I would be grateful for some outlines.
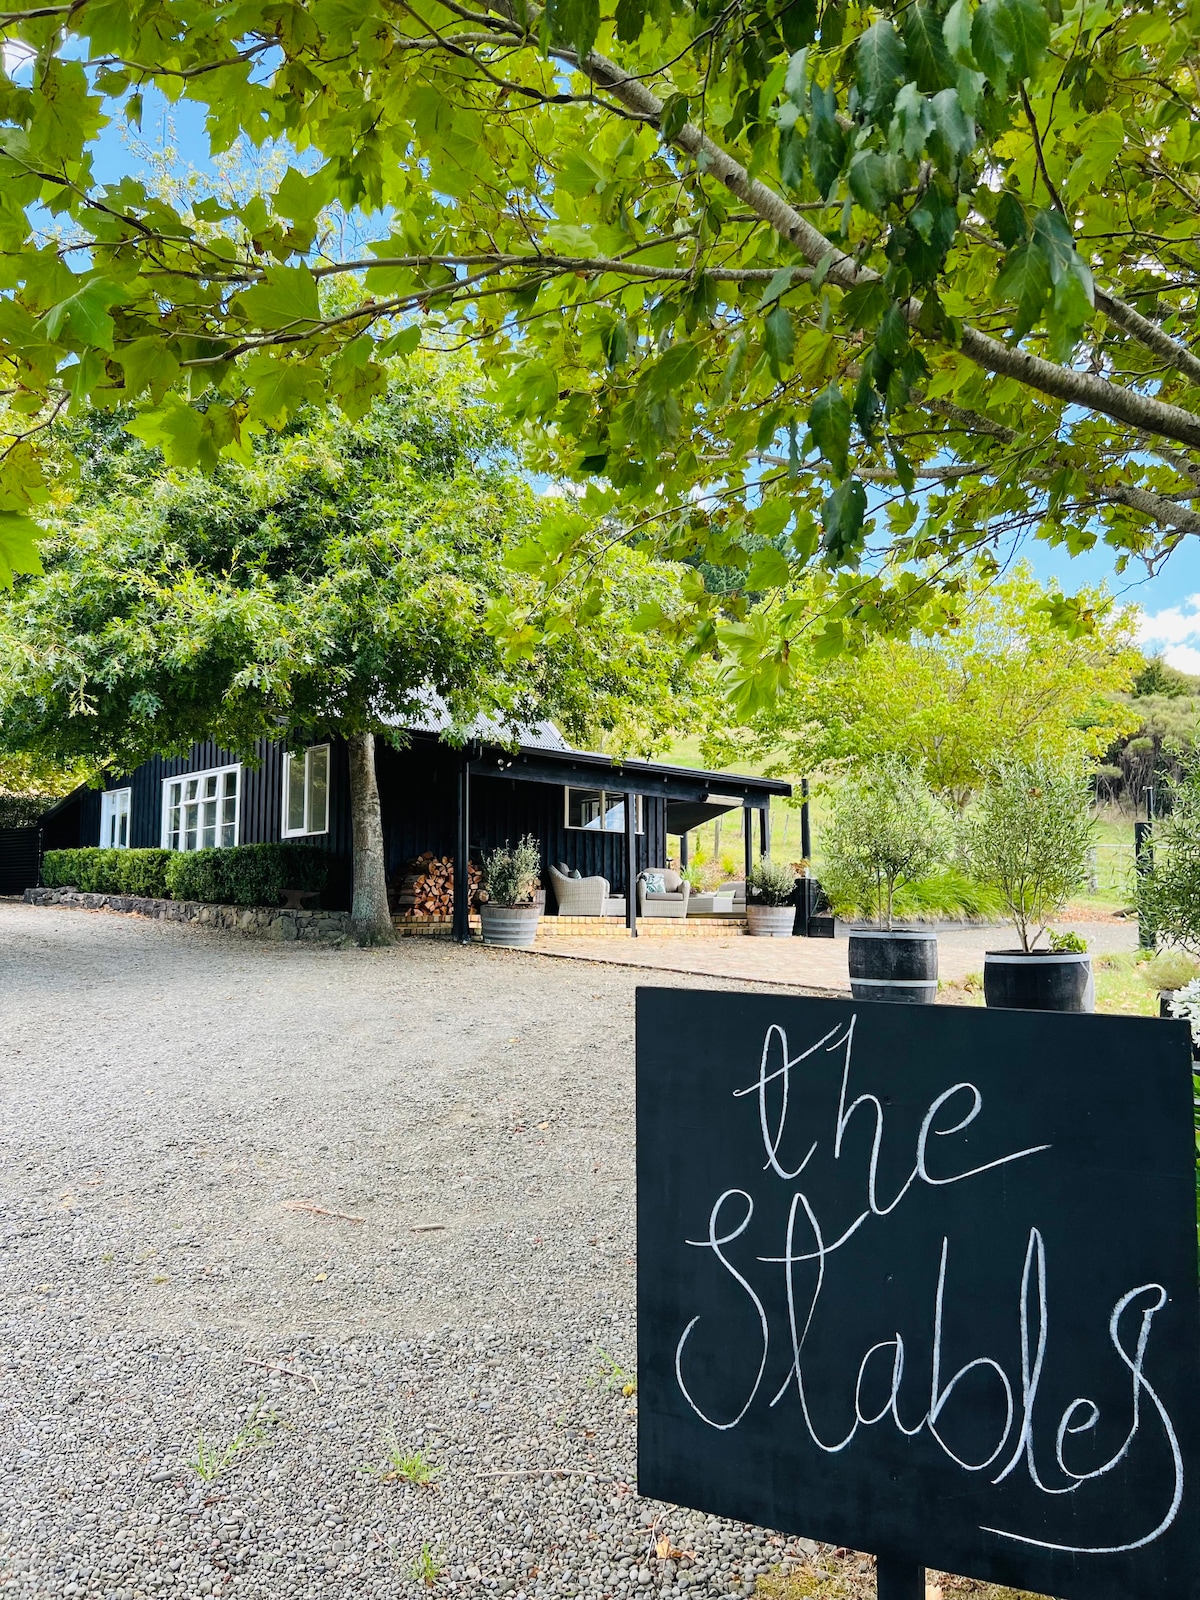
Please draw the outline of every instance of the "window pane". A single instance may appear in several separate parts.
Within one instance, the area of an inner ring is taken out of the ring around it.
[[[128,845],[128,830],[129,816],[128,809],[123,809],[120,814],[118,819],[119,823],[117,845],[121,848],[126,848]]]
[[[196,778],[189,778],[186,782],[185,787],[184,798],[189,801],[194,800],[197,796],[199,788],[199,780]]]
[[[624,797],[605,794],[605,831],[624,833],[625,827],[625,808]]]
[[[580,828],[601,830],[603,821],[603,794],[600,790],[577,789],[568,789],[568,812],[567,825],[572,828]]]
[[[197,837],[199,805],[195,803],[185,805],[182,809],[184,821],[183,832],[183,850],[194,850],[198,848]]]
[[[211,798],[216,796],[218,792],[218,786],[219,776],[216,772],[204,776],[204,795],[206,799]]]
[[[303,756],[289,756],[286,762],[287,774],[287,798],[286,831],[293,833],[301,833],[305,831],[305,760]]]
[[[235,834],[235,824],[232,820],[223,824],[220,831],[220,846],[224,848],[232,847],[236,843]]]
[[[313,748],[308,754],[308,811],[307,832],[316,834],[328,831],[328,746]]]

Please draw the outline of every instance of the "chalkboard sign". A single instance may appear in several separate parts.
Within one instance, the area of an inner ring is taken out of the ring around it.
[[[1186,1025],[1150,1019],[895,1005],[642,988],[637,1021],[639,1492],[652,1497],[861,1550],[1074,1600],[1200,1593],[1200,1352],[1191,1067]]]

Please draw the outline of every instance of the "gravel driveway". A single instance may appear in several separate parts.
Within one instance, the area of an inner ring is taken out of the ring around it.
[[[415,1596],[431,1578],[435,1594],[724,1596],[748,1593],[758,1572],[802,1555],[798,1543],[639,1499],[633,1487],[635,1399],[622,1392],[634,1352],[633,993],[649,974],[413,940],[380,952],[253,944],[135,918],[0,904],[0,1596]],[[390,1443],[439,1469],[426,1487],[382,1473]],[[205,1479],[201,1447],[227,1463]]]

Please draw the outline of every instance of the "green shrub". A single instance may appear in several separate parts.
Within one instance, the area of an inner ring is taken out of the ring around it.
[[[42,882],[45,886],[53,888],[72,886],[78,887],[79,858],[85,853],[78,849],[59,849],[45,852],[42,859]]]
[[[540,884],[541,858],[539,846],[532,835],[524,835],[515,847],[503,846],[484,857],[485,884],[490,903],[498,907],[512,907],[529,903]]]
[[[1200,970],[1195,959],[1182,950],[1173,949],[1161,952],[1146,963],[1143,969],[1144,975],[1153,987],[1160,990],[1178,990],[1200,975]]]
[[[121,893],[152,898],[162,898],[167,896],[166,868],[173,854],[169,850],[154,848],[132,848],[111,852],[120,858],[116,865]]]
[[[1091,790],[1084,770],[1063,759],[1040,754],[1028,760],[999,761],[971,821],[971,862],[978,875],[1000,891],[1025,951],[1031,951],[1051,920],[1083,885],[1093,828],[1090,812]]]
[[[42,881],[48,887],[74,886],[83,893],[126,894],[158,898],[166,895],[166,867],[172,852],[158,849],[103,849],[91,847],[50,851],[43,856]]]
[[[24,828],[38,823],[42,816],[55,802],[52,797],[37,795],[0,794],[0,828]]]
[[[898,909],[898,895],[921,879],[950,851],[950,826],[945,811],[916,772],[895,758],[886,758],[866,768],[843,786],[834,800],[826,838],[827,892],[835,905],[840,901],[868,913],[881,928],[891,928]]]
[[[237,846],[229,848],[172,853],[166,867],[166,883],[172,898],[218,904],[265,906],[277,905],[285,888],[320,892],[327,880],[329,859],[326,853],[311,846],[282,842]]]
[[[790,904],[795,890],[796,875],[791,866],[784,863],[776,863],[768,859],[762,859],[752,868],[748,881],[748,896],[750,903],[778,907]]]

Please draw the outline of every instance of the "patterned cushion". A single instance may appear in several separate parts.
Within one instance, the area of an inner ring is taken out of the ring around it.
[[[661,873],[646,872],[643,878],[646,894],[651,895],[661,895],[666,893],[665,880]]]
[[[582,880],[582,874],[579,869],[572,869],[569,875],[572,880]]]

